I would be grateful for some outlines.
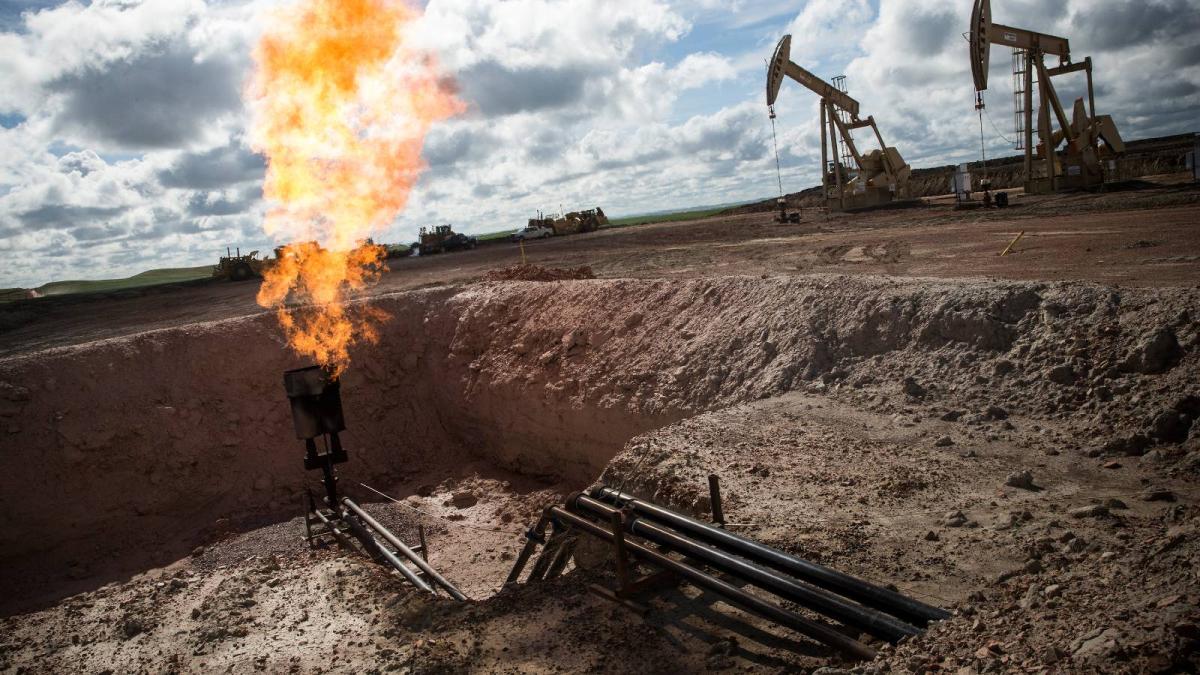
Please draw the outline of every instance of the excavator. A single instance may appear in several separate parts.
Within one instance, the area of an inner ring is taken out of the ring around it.
[[[1072,63],[1068,39],[992,22],[990,0],[975,0],[971,20],[969,45],[977,108],[983,108],[981,92],[987,89],[990,49],[992,45],[1008,46],[1014,50],[1013,69],[1015,113],[1018,129],[1018,148],[1024,148],[1025,192],[1031,194],[1048,194],[1064,189],[1095,188],[1105,181],[1105,161],[1125,153],[1125,145],[1110,115],[1096,115],[1091,57]],[[1088,101],[1086,108],[1082,97],[1075,100],[1069,120],[1051,78],[1083,71],[1086,75]],[[1033,87],[1038,87],[1038,143],[1033,144]],[[1059,65],[1047,68],[1046,56],[1058,56]],[[1065,141],[1065,147],[1061,154],[1057,150]]]
[[[790,60],[791,35],[785,35],[780,39],[768,64],[766,91],[771,120],[775,119],[774,105],[785,75],[821,97],[820,116],[822,159],[822,194],[830,210],[850,210],[884,205],[908,197],[908,180],[912,170],[895,148],[886,145],[872,116],[863,119],[859,118],[860,104],[841,88],[823,80]],[[859,151],[851,134],[855,130],[870,127],[880,147],[865,154]],[[847,165],[852,162],[856,169],[850,172]]]

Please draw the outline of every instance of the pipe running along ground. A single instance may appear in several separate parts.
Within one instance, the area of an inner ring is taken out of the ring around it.
[[[455,599],[460,601],[467,600],[466,596],[434,569],[430,565],[356,504],[348,498],[343,498],[341,502],[367,524],[373,530],[386,540],[423,572],[426,576],[442,588]]]
[[[819,587],[832,591],[868,606],[921,626],[929,622],[950,618],[949,612],[857,578],[783,552],[699,521],[679,513],[604,486],[597,486],[591,490],[591,496],[601,501],[620,507],[629,507],[637,514],[709,543],[718,548],[738,555],[768,567],[785,572]]]
[[[697,560],[816,612],[890,642],[894,642],[919,633],[920,629],[885,613],[858,605],[823,589],[800,583],[713,547],[693,541],[677,533],[635,515],[625,518],[625,529],[631,534],[639,536]],[[607,519],[620,510],[584,495],[577,495],[572,502],[574,506]]]
[[[871,660],[877,655],[874,649],[827,626],[810,620],[752,595],[724,581],[635,542],[626,540],[624,545],[627,551],[650,564],[677,574],[697,586],[721,596],[730,603],[796,631],[856,659]],[[581,516],[559,507],[550,507],[547,512],[551,518],[608,542],[614,541],[614,534],[609,530]]]

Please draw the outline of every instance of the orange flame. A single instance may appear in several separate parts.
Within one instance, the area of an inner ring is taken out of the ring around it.
[[[276,262],[266,269],[257,300],[261,306],[275,309],[291,348],[340,374],[349,365],[349,347],[358,340],[375,341],[380,312],[360,303],[354,312],[346,303],[350,295],[377,280],[382,268],[382,247],[360,245],[362,241],[388,224],[403,207],[424,165],[419,155],[429,126],[464,109],[431,56],[405,46],[404,30],[417,16],[417,11],[398,0],[303,0],[268,13],[255,55],[256,68],[249,87],[253,111],[252,144],[268,158],[263,195],[271,204],[263,225],[274,239],[297,242],[284,246]]]

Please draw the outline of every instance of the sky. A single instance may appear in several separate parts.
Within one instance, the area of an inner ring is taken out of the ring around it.
[[[978,160],[980,131],[965,42],[971,0],[429,0],[409,36],[411,46],[430,51],[456,81],[466,112],[435,125],[424,142],[425,169],[404,211],[374,238],[383,242],[412,242],[419,226],[451,222],[457,231],[478,234],[519,227],[537,211],[553,212],[602,206],[610,216],[763,199],[777,194],[776,163],[764,94],[765,62],[782,34],[793,34],[792,59],[824,79],[845,74],[849,92],[914,168]],[[213,264],[227,246],[268,250],[275,244],[262,230],[264,160],[248,147],[250,117],[243,96],[263,15],[279,0],[0,0],[0,286],[33,287],[52,280],[120,277],[152,268]],[[1200,131],[1200,0],[991,0],[996,22],[1069,37],[1074,58],[1093,57],[1098,113],[1112,115],[1125,139]],[[819,182],[818,98],[789,80],[777,100],[777,133],[784,191],[795,192]],[[984,127],[988,156],[1014,155],[1010,61],[1006,48],[994,47]],[[1085,92],[1082,73],[1055,79],[1061,97],[1071,100]]]

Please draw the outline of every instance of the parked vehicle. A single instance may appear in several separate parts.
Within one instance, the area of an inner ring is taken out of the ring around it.
[[[542,239],[554,236],[555,232],[553,227],[533,223],[531,219],[531,224],[522,230],[517,232],[512,235],[512,241],[516,242],[528,240]]]

